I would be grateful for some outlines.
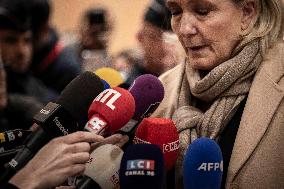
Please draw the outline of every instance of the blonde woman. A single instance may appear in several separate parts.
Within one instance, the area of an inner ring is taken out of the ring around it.
[[[174,119],[180,135],[180,154],[175,168],[176,188],[183,188],[182,166],[184,153],[190,143],[198,137],[206,136],[216,140],[221,148],[224,160],[224,170],[222,188],[261,188],[265,189],[278,188],[284,188],[284,165],[283,160],[284,118],[284,45],[282,41],[281,22],[281,0],[167,0],[167,5],[172,15],[172,27],[182,44],[187,56],[185,61],[160,77],[165,87],[165,98],[153,116],[160,117],[168,117]]]

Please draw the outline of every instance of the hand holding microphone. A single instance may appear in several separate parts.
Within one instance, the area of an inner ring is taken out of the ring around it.
[[[85,169],[85,164],[89,159],[90,143],[103,141],[103,137],[89,132],[83,132],[79,131],[66,136],[56,138],[52,140],[39,151],[30,162],[13,177],[9,182],[13,184],[22,189],[29,188],[49,188],[57,186],[63,183],[68,177],[77,175],[82,173]]]
[[[56,103],[49,102],[39,113],[35,115],[34,120],[39,126],[36,131],[34,131],[25,144],[25,146],[9,163],[5,165],[5,172],[1,175],[0,182],[4,182],[8,180],[30,160],[37,151],[49,141],[53,138],[60,136],[66,135],[70,133],[74,132],[80,129],[78,123],[87,119],[87,111],[92,101],[103,89],[103,85],[100,78],[99,78],[94,74],[90,72],[85,72],[77,77],[68,84],[62,92],[58,99]]]

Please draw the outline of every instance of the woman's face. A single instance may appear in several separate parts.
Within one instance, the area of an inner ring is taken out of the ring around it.
[[[172,26],[173,30],[178,36],[186,52],[189,61],[193,68],[203,70],[210,70],[217,66],[221,63],[229,59],[233,50],[240,40],[242,29],[248,26],[248,19],[246,13],[242,7],[237,5],[231,0],[167,0],[167,4],[172,14]]]

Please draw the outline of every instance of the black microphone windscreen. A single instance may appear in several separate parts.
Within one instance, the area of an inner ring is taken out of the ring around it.
[[[157,145],[149,144],[135,144],[137,145],[132,145],[128,147],[122,158],[119,173],[120,189],[162,189],[164,184],[164,180],[165,172],[164,164],[163,155],[160,149]]]
[[[57,103],[64,107],[65,110],[69,112],[71,116],[79,120],[83,118],[87,119],[88,115],[88,111],[89,107],[94,99],[100,92],[104,90],[104,86],[99,77],[93,73],[88,71],[81,74],[80,75],[76,77],[78,78],[72,80],[65,88],[61,93],[58,99],[57,98]]]

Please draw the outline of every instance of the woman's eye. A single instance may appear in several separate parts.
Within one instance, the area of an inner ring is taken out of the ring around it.
[[[205,16],[209,14],[209,10],[207,9],[198,9],[196,10],[197,14],[198,14],[202,16]]]

